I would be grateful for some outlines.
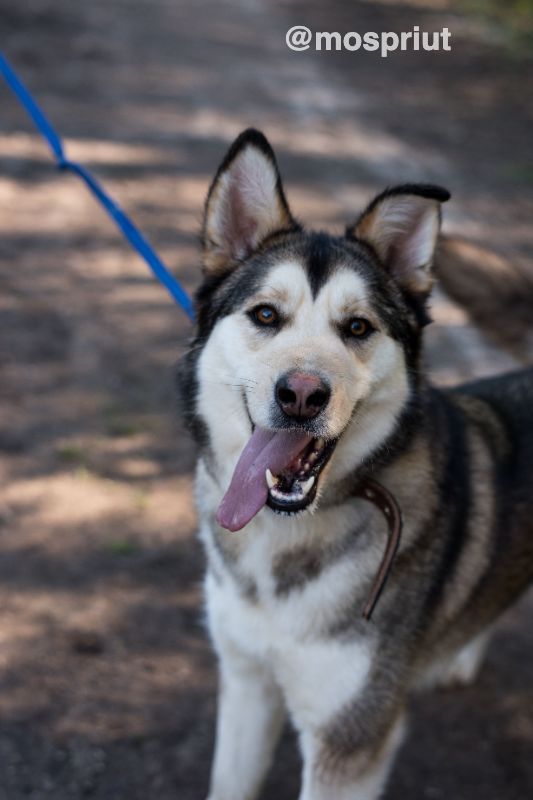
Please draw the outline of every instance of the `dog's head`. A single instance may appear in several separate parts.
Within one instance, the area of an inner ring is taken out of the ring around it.
[[[234,531],[244,526],[266,503],[273,510],[293,513],[315,507],[324,488],[355,470],[392,436],[413,394],[421,328],[427,320],[426,303],[432,284],[431,264],[440,224],[440,204],[450,196],[446,190],[428,185],[403,185],[378,195],[342,237],[305,231],[292,215],[283,190],[274,154],[262,133],[248,129],[234,142],[215,176],[206,201],[203,235],[204,281],[197,295],[198,333],[186,361],[182,381],[191,419],[210,450],[222,488],[228,489],[218,512],[219,523]]]

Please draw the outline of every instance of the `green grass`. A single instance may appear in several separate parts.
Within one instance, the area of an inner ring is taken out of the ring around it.
[[[147,491],[140,489],[134,493],[134,504],[137,511],[143,511],[147,508],[149,500],[149,495]]]
[[[124,437],[136,435],[143,430],[136,419],[132,417],[131,412],[126,406],[115,400],[107,406],[103,412],[104,424],[105,430],[107,435],[113,437]]]
[[[106,420],[105,429],[108,436],[115,437],[126,437],[135,435],[141,432],[142,428],[135,422],[124,418],[118,417],[116,418]]]
[[[512,163],[508,164],[503,173],[503,177],[511,179],[517,183],[529,187],[533,187],[533,160],[532,162]]]
[[[59,460],[66,464],[75,465],[85,464],[87,457],[86,451],[81,446],[74,444],[65,444],[57,447],[56,451],[56,455]]]
[[[107,548],[112,555],[119,557],[123,557],[135,554],[139,551],[139,547],[137,543],[128,539],[117,539],[111,541],[107,544]]]
[[[475,15],[500,28],[507,35],[510,45],[517,48],[515,54],[520,56],[533,55],[533,0],[458,0],[458,4],[468,13]]]

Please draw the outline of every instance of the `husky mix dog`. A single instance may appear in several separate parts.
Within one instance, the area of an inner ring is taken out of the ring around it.
[[[440,205],[450,197],[446,190],[431,185],[402,185],[379,194],[342,237],[305,230],[289,210],[272,150],[262,133],[248,129],[236,139],[218,170],[207,197],[203,234],[203,282],[197,294],[197,332],[180,370],[187,421],[200,448],[196,487],[201,536],[208,559],[205,593],[209,628],[220,662],[220,696],[210,800],[249,800],[257,796],[287,712],[298,733],[303,761],[301,800],[373,800],[381,795],[394,756],[404,736],[406,698],[413,688],[474,678],[484,652],[491,624],[533,579],[533,371],[524,371],[443,391],[431,387],[420,370],[421,335],[432,282],[432,263],[440,225]],[[403,537],[387,584],[370,622],[360,613],[380,564],[387,539],[387,519],[355,491],[369,477],[387,490],[403,513]]]

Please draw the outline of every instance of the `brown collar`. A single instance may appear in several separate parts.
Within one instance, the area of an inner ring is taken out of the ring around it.
[[[400,508],[395,498],[386,488],[376,481],[371,479],[366,479],[359,484],[354,494],[358,497],[365,499],[377,507],[384,515],[388,525],[388,542],[378,571],[374,579],[369,596],[362,612],[363,618],[369,621],[391,571],[393,561],[399,546],[402,530],[402,517]]]

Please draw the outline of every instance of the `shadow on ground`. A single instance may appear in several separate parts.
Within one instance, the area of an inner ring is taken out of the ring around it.
[[[0,85],[0,480],[0,800],[122,800],[197,800],[206,794],[214,718],[215,664],[203,629],[200,590],[202,563],[191,496],[194,451],[180,424],[174,385],[174,369],[189,335],[188,325],[74,177],[54,172],[48,153],[5,88]],[[527,272],[533,250],[531,136],[533,108],[524,91],[533,69],[488,29],[447,2],[212,2],[118,1],[75,4],[62,0],[3,1],[3,46],[68,140],[69,154],[95,170],[191,291],[198,282],[197,232],[208,181],[230,140],[248,124],[264,128],[276,147],[295,211],[310,223],[341,228],[377,190],[397,181],[425,180],[449,185],[455,196],[446,213],[446,229],[493,244]],[[533,790],[533,705],[529,668],[533,655],[530,597],[502,622],[478,684],[469,690],[433,694],[413,701],[413,727],[386,794],[387,800],[452,797],[456,800],[529,800]],[[514,367],[521,360],[476,330],[467,313],[438,292],[426,358],[435,381],[446,382]],[[348,53],[292,53],[285,47],[285,31],[299,22],[317,30],[408,30],[416,23],[434,30],[448,24],[454,37],[453,55],[395,54],[387,60]],[[287,731],[263,797],[288,800],[297,796],[299,763],[293,735]]]

